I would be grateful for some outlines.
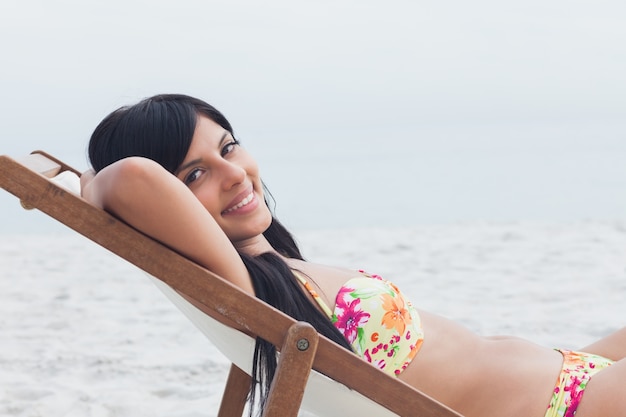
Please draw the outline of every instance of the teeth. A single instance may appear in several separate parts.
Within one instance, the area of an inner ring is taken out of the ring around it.
[[[234,206],[226,210],[225,209],[225,213],[231,212],[240,208],[248,204],[252,201],[254,197],[253,193],[252,191],[249,195],[244,198],[241,202]]]

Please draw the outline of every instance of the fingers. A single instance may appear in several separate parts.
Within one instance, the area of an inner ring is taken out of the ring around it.
[[[86,191],[88,187],[88,185],[92,182],[95,177],[96,173],[93,169],[86,171],[82,174],[80,178],[81,194],[82,197],[86,198],[88,193]]]

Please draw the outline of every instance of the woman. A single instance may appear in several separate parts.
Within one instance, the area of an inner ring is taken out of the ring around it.
[[[96,173],[86,173],[82,178],[82,192],[86,199],[118,216],[135,227],[297,319],[309,321],[323,334],[377,366],[468,417],[509,416],[530,417],[553,416],[626,416],[626,400],[620,395],[626,386],[626,328],[583,349],[585,354],[544,348],[523,340],[508,337],[486,338],[478,336],[450,321],[414,308],[393,284],[375,275],[305,262],[290,234],[271,214],[256,163],[233,136],[233,129],[223,115],[206,103],[184,95],[160,95],[117,110],[105,118],[93,133],[89,147],[90,160]],[[254,371],[266,391],[275,367],[275,348],[258,339]]]

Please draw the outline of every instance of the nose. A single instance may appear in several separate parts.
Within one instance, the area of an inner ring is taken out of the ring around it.
[[[224,190],[228,190],[237,185],[242,183],[245,179],[246,175],[246,171],[244,167],[236,163],[231,162],[223,159],[222,169],[220,171],[222,175],[221,182]]]

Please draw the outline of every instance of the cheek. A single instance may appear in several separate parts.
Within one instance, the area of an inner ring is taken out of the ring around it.
[[[194,194],[196,197],[210,214],[215,218],[220,214],[220,209],[217,204],[217,198],[214,196],[216,195],[206,188],[203,188],[197,191],[194,191]]]
[[[253,163],[245,169],[249,178],[251,178],[258,192],[264,197],[264,192],[263,185],[261,180],[260,173],[258,167],[256,164],[257,163]]]
[[[242,156],[241,164],[245,167],[245,169],[249,176],[259,176],[259,169],[258,165],[256,161],[251,155],[246,152]]]

